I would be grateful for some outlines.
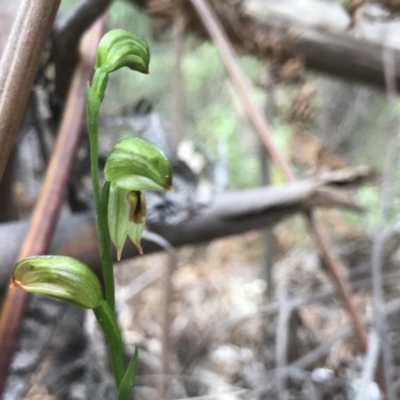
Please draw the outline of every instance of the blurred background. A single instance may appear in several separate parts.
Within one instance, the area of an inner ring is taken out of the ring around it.
[[[105,29],[124,28],[147,39],[151,50],[150,75],[139,75],[124,68],[111,76],[100,118],[100,166],[113,146],[122,137],[138,135],[160,146],[173,163],[175,193],[148,194],[149,226],[145,236],[145,256],[139,257],[129,248],[116,266],[118,313],[128,356],[139,346],[139,368],[134,398],[141,399],[317,399],[396,399],[400,397],[400,299],[400,231],[398,215],[400,192],[398,165],[400,124],[397,85],[400,80],[400,4],[394,0],[208,0],[237,56],[234,60],[248,83],[249,101],[263,114],[280,154],[288,161],[299,182],[289,184],[266,150],[218,50],[192,0],[116,0],[109,3]],[[105,347],[92,316],[69,306],[35,296],[29,308],[21,341],[3,396],[7,399],[112,399],[112,381],[107,364]],[[63,0],[55,26],[53,39],[45,53],[0,195],[0,239],[15,231],[11,221],[28,219],[38,197],[64,105],[66,90],[60,54],[74,52],[55,39],[82,2]],[[363,350],[330,270],[314,240],[302,211],[312,208],[330,238],[343,281],[349,288],[357,317],[362,323],[367,345]],[[62,216],[90,216],[93,209],[87,143],[83,138],[63,206]],[[0,25],[11,9],[0,1]],[[5,266],[5,270],[13,256],[3,241]],[[91,260],[96,257],[85,248],[85,255]],[[4,271],[2,287],[8,282]],[[59,234],[60,244],[68,239]],[[173,246],[169,252],[158,251]]]

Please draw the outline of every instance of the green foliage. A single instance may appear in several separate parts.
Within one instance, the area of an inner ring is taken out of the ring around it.
[[[106,181],[112,182],[118,187],[129,190],[165,190],[171,187],[172,173],[170,163],[164,154],[155,146],[141,139],[132,137],[124,139],[117,143],[111,152],[106,162],[104,173]]]
[[[115,303],[113,265],[111,254],[111,239],[120,254],[127,235],[141,252],[140,242],[145,223],[146,207],[143,190],[164,190],[171,187],[171,166],[163,153],[153,145],[137,138],[124,139],[117,143],[106,162],[104,187],[100,186],[98,166],[98,120],[100,108],[107,86],[109,74],[124,67],[140,72],[147,73],[150,59],[150,54],[147,43],[142,39],[123,29],[117,29],[107,33],[99,43],[92,85],[88,85],[86,103],[89,133],[91,170],[97,221],[96,226],[105,292],[105,301],[100,283],[94,272],[84,264],[70,257],[50,256],[29,257],[16,264],[13,273],[13,285],[32,293],[39,293],[65,300],[84,308],[92,309],[107,339],[119,400],[129,400],[135,376],[137,356],[137,349],[126,371],[124,367],[122,338],[114,313]]]
[[[118,395],[117,400],[123,400],[129,397],[130,394],[132,389],[132,384],[134,380],[136,373],[137,362],[138,356],[138,349],[136,345],[135,350],[128,367],[125,373],[118,390]]]
[[[115,71],[123,67],[126,67],[132,70],[147,74],[150,61],[150,51],[146,42],[138,36],[131,33],[123,29],[115,29],[105,34],[99,44],[96,58],[95,67],[96,69],[100,69],[108,73]]]
[[[98,306],[103,300],[101,285],[95,273],[85,264],[73,258],[64,256],[33,256],[24,259],[17,263],[13,271],[12,279],[13,285],[21,288],[30,293],[43,294],[67,301],[83,308],[92,309]]]

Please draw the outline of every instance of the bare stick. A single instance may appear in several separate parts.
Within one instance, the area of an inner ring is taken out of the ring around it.
[[[316,363],[322,358],[328,354],[335,343],[342,340],[349,338],[352,334],[352,329],[347,327],[344,331],[338,334],[328,341],[323,343],[312,350],[295,361],[290,364],[289,367],[294,368],[303,369],[307,369],[312,365]]]
[[[172,140],[173,146],[176,153],[179,144],[183,137],[184,133],[184,86],[181,67],[185,43],[185,25],[183,17],[178,8],[175,16],[174,27],[174,43],[175,61],[173,69],[173,132]],[[171,353],[170,337],[171,315],[170,309],[171,305],[173,292],[172,281],[173,274],[177,267],[178,259],[178,254],[175,252],[167,254],[167,266],[165,274],[164,287],[162,337],[162,375],[160,393],[161,400],[170,400],[169,382],[168,377],[170,374],[170,365]]]
[[[223,62],[236,89],[242,105],[254,127],[268,151],[274,161],[289,181],[294,181],[295,177],[289,165],[275,144],[265,118],[255,105],[250,95],[250,90],[249,85],[237,62],[235,52],[214,12],[213,12],[206,0],[190,0],[196,10],[218,49]],[[364,353],[367,341],[365,328],[362,323],[353,301],[348,283],[341,274],[342,266],[334,252],[331,242],[321,227],[314,219],[311,211],[306,211],[305,214],[307,222],[313,234],[313,238],[325,262],[351,320],[360,350]]]
[[[170,357],[170,330],[171,320],[170,309],[173,293],[172,282],[172,277],[177,265],[177,253],[172,254],[167,254],[167,263],[164,274],[164,285],[162,314],[163,318],[162,325],[162,357],[161,364],[162,378],[160,381],[160,400],[167,400],[170,398],[169,387],[169,375],[170,367],[169,369]]]
[[[17,130],[20,124],[42,53],[51,30],[54,19],[61,0],[23,0],[18,11],[12,30],[0,63],[0,182],[15,139]]]
[[[121,287],[118,291],[118,299],[117,310],[120,305],[125,304],[132,301],[143,291],[160,280],[165,274],[165,268],[161,266],[157,266],[143,273],[131,281],[128,285]]]
[[[275,358],[276,362],[275,364],[277,380],[278,396],[280,400],[285,399],[286,381],[286,377],[287,355],[289,335],[289,326],[292,309],[291,305],[286,296],[286,290],[284,287],[278,294],[279,312],[275,338]]]
[[[184,83],[181,66],[185,47],[185,23],[183,14],[177,13],[174,23],[174,49],[175,57],[173,71],[173,89],[172,104],[173,110],[173,132],[172,139],[173,147],[176,151],[180,142],[184,136],[184,126],[185,106],[184,108],[185,92]]]
[[[274,257],[274,235],[271,227],[267,227],[261,231],[263,243],[263,251],[262,261],[263,277],[266,282],[266,294],[267,300],[272,301],[274,293],[274,285],[272,273]],[[265,70],[269,92],[266,91],[265,96],[265,102],[264,111],[267,121],[269,117],[272,119],[275,108],[275,91],[271,68],[265,68]],[[259,150],[259,154],[261,173],[261,184],[264,186],[271,184],[270,176],[271,172],[271,166],[269,154],[267,153],[260,142]]]
[[[386,393],[388,400],[397,400],[397,395],[392,384],[394,376],[394,370],[392,356],[387,341],[387,321],[382,311],[385,305],[382,273],[384,252],[384,243],[386,239],[386,235],[385,228],[388,223],[388,214],[392,205],[392,188],[399,155],[399,133],[395,132],[393,136],[389,141],[386,151],[386,160],[382,177],[381,193],[379,209],[379,220],[373,240],[371,258],[374,324],[381,343],[383,367],[383,377]],[[393,55],[389,49],[385,49],[383,53],[383,58],[388,105],[392,114],[394,115],[396,87]],[[395,117],[397,121],[397,129],[400,129],[399,119]]]
[[[369,382],[373,379],[379,356],[380,342],[379,337],[376,332],[372,330],[369,335],[368,342],[368,347],[364,363],[362,374],[363,385],[357,394],[355,400],[364,400],[367,396],[367,386]]]
[[[353,331],[349,328],[346,329],[331,339],[327,342],[323,343],[312,350],[297,360],[290,364],[290,367],[305,369],[309,367],[317,362],[328,353],[335,343],[341,340],[343,340],[351,337]],[[400,308],[400,299],[396,299],[388,303],[387,303],[384,309],[385,316],[387,316],[398,311]],[[367,323],[371,322],[369,318],[365,318],[365,322]]]

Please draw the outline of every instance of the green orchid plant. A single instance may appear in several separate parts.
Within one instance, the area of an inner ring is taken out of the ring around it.
[[[62,256],[33,256],[19,261],[13,269],[12,286],[19,287],[28,292],[52,296],[93,311],[105,335],[108,345],[117,393],[117,400],[126,400],[130,397],[135,376],[138,353],[137,347],[128,366],[124,366],[122,337],[115,314],[115,296],[112,251],[112,244],[116,247],[118,260],[128,236],[141,254],[142,252],[140,241],[145,226],[146,212],[144,190],[169,190],[172,186],[171,166],[165,155],[155,146],[138,138],[131,137],[122,140],[115,145],[106,162],[104,171],[105,183],[100,185],[98,166],[98,120],[101,104],[105,95],[109,74],[124,67],[147,74],[150,60],[150,53],[147,43],[139,37],[123,29],[117,29],[106,33],[99,44],[92,83],[87,85],[87,112],[90,148],[91,171],[96,213],[96,226],[104,285],[103,289],[97,276],[87,265],[73,258]]]

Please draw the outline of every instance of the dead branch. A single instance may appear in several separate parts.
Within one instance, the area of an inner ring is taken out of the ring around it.
[[[383,371],[383,379],[388,400],[394,400],[398,398],[393,387],[394,368],[392,356],[391,352],[388,346],[388,337],[387,322],[384,313],[382,312],[385,303],[383,281],[384,244],[387,239],[386,227],[389,223],[388,214],[392,206],[393,200],[392,189],[399,158],[399,134],[396,130],[392,135],[387,146],[385,164],[382,179],[379,209],[379,219],[374,236],[373,240],[371,256],[371,269],[373,293],[373,308],[375,329],[381,344]],[[393,53],[389,49],[385,49],[384,56],[384,67],[387,96],[387,100],[393,114],[395,115],[396,84],[394,77],[395,72],[393,66]],[[400,127],[399,120],[396,117],[397,129]]]
[[[171,304],[173,297],[172,277],[177,266],[178,256],[176,252],[167,255],[166,267],[164,271],[163,298],[162,302],[163,306],[162,315],[162,351],[161,370],[162,376],[160,380],[160,398],[166,400],[170,400],[169,385],[169,381],[171,354],[170,332],[171,328]]]
[[[185,35],[184,37],[185,26],[183,18],[177,13],[175,17],[174,32],[174,46],[175,60],[172,72],[173,82],[172,110],[173,120],[173,135],[172,137],[173,147],[176,152],[180,142],[182,141],[184,134],[185,109],[184,104],[184,85],[181,66],[185,45]],[[164,400],[170,400],[170,395],[169,379],[171,359],[171,347],[170,338],[171,322],[172,318],[171,313],[171,304],[173,297],[172,277],[177,267],[179,257],[177,252],[171,252],[167,256],[167,263],[164,282],[163,293],[162,328],[162,355],[161,370],[162,376],[160,384],[160,398]]]
[[[292,313],[292,307],[290,301],[287,297],[286,289],[282,288],[278,293],[279,314],[276,328],[275,339],[276,346],[275,347],[276,372],[277,380],[278,396],[280,400],[285,398],[286,383],[287,377],[285,369],[287,365],[288,353],[289,330],[290,326],[290,320]]]
[[[241,103],[256,131],[274,162],[275,162],[288,181],[293,182],[296,178],[290,166],[281,153],[275,144],[267,122],[262,114],[255,105],[250,95],[250,89],[244,75],[239,66],[237,60],[234,50],[226,35],[220,22],[206,0],[190,0],[215,44],[220,54],[222,60],[236,90]],[[364,352],[366,348],[366,332],[356,308],[353,300],[348,282],[343,278],[342,274],[343,266],[334,251],[332,243],[320,224],[318,224],[313,215],[311,209],[306,209],[304,214],[314,241],[327,267],[340,296],[345,308],[348,313],[351,320],[360,350]]]
[[[58,136],[43,184],[41,193],[30,222],[29,227],[18,255],[18,259],[37,254],[42,254],[46,252],[63,202],[63,196],[69,177],[82,132],[82,125],[85,115],[85,95],[86,85],[92,74],[95,55],[103,30],[103,21],[99,21],[90,32],[90,36],[86,37],[82,44],[82,57],[73,79]],[[9,364],[16,349],[25,309],[28,303],[29,295],[24,291],[15,288],[7,291],[0,316],[0,351],[2,355],[0,359],[0,393],[2,392],[8,373]]]
[[[292,184],[249,190],[221,195],[218,199],[199,216],[175,226],[159,227],[159,234],[163,236],[175,247],[209,241],[220,237],[242,233],[252,229],[256,229],[272,225],[314,204],[316,191],[320,186],[319,182],[312,181],[299,181]],[[97,250],[97,241],[94,226],[94,219],[90,212],[60,218],[49,252],[51,254],[63,254],[78,258],[92,266],[99,265]],[[2,259],[0,266],[0,287],[4,288],[9,276],[9,271],[17,256],[21,239],[27,226],[26,222],[0,223],[0,252]],[[145,236],[143,246],[145,254],[165,248],[153,239],[147,241]],[[138,254],[133,247],[128,246],[123,255],[124,259]],[[336,206],[336,202],[327,202],[323,206]]]
[[[304,59],[305,66],[315,70],[358,82],[376,85],[383,88],[385,84],[383,74],[382,58],[383,46],[366,40],[353,37],[347,33],[327,32],[321,28],[308,29],[310,28],[291,26],[296,21],[291,21],[289,26],[286,31],[285,37],[291,44],[298,54],[300,54]],[[400,51],[393,50],[396,68],[396,81],[400,84]],[[269,21],[262,24],[264,30],[273,29]],[[274,17],[270,21],[274,21]]]
[[[329,352],[336,342],[349,338],[352,334],[352,328],[346,328],[343,332],[339,333],[328,341],[321,344],[289,365],[292,368],[307,369],[311,366],[315,364],[329,353]]]
[[[28,98],[44,47],[50,33],[60,0],[23,0],[20,7],[0,63],[0,181],[1,181],[15,138],[16,133],[22,118]]]
[[[366,390],[367,385],[374,377],[376,367],[377,367],[380,349],[380,339],[376,332],[373,329],[368,336],[368,346],[363,368],[362,375],[363,385],[359,391],[356,395],[356,400],[361,400],[365,399],[367,395]]]
[[[345,27],[346,23],[329,30],[324,20],[316,21],[310,26],[301,23],[298,15],[287,15],[278,7],[274,7],[274,1],[233,1],[212,1],[213,8],[228,35],[230,40],[241,50],[252,53],[260,57],[270,56],[284,65],[287,63],[298,64],[297,75],[301,74],[304,66],[343,78],[376,85],[384,89],[385,85],[382,61],[383,46],[372,41],[354,37]],[[129,0],[142,6],[151,14],[159,18],[164,18],[166,24],[172,24],[173,9],[175,2],[171,0]],[[208,36],[201,27],[197,17],[190,8],[186,7],[186,18],[193,33]],[[393,49],[396,71],[395,80],[400,84],[400,50]],[[335,5],[325,3],[315,2],[320,9],[326,8],[325,12],[321,11],[322,15],[333,15]],[[397,1],[389,0],[376,0],[382,3],[392,3]]]
[[[314,349],[289,365],[291,367],[303,369],[306,369],[317,362],[327,354],[336,342],[349,338],[352,334],[352,330],[350,328],[346,328],[338,334],[328,341],[318,346]],[[384,312],[386,316],[396,312],[400,309],[400,299],[395,299],[385,305]],[[370,319],[365,320],[366,323],[370,322]]]

